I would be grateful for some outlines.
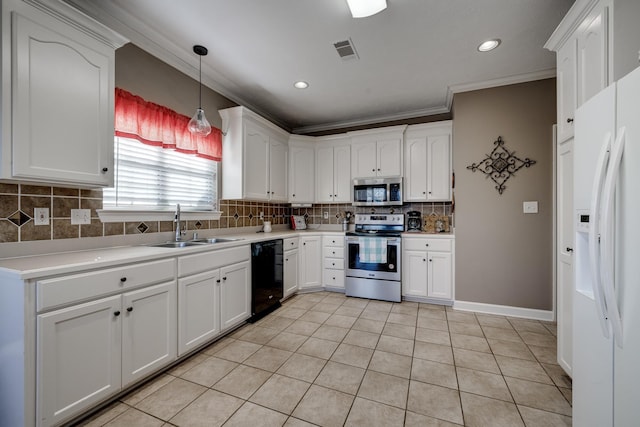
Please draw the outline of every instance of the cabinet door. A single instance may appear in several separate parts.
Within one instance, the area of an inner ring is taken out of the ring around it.
[[[123,340],[122,345],[122,381],[125,386],[143,378],[154,371],[176,359],[177,353],[177,309],[176,286],[175,281],[141,289],[123,294],[122,327]]]
[[[314,188],[315,182],[315,159],[313,147],[305,147],[289,146],[289,183],[288,190],[290,203],[313,203],[315,200]]]
[[[402,176],[402,140],[398,138],[382,140],[377,141],[377,168],[376,172],[378,176],[388,177],[389,176]]]
[[[298,273],[299,257],[298,250],[293,250],[289,251],[284,251],[284,272],[283,276],[284,282],[284,299],[296,292],[298,288]]]
[[[440,135],[427,138],[427,171],[428,175],[427,186],[427,201],[447,201],[451,200],[451,141],[449,135]]]
[[[406,169],[404,187],[404,201],[427,201],[427,169],[426,165],[427,159],[427,141],[426,137],[421,137],[406,140]]]
[[[300,289],[317,287],[321,287],[321,241],[320,237],[301,237],[300,254],[300,274],[299,287]]]
[[[333,202],[334,186],[334,147],[322,147],[316,149],[316,192],[315,196],[318,203],[329,203]]]
[[[575,39],[571,39],[557,52],[557,85],[558,127],[557,137],[559,142],[564,141],[572,137],[574,132],[573,123],[576,106],[576,52],[577,48]]]
[[[428,296],[433,298],[452,299],[452,258],[450,253],[430,252],[428,254]]]
[[[360,178],[375,177],[378,175],[377,168],[378,170],[377,157],[377,146],[375,141],[370,142],[365,142],[353,143],[351,146],[351,153],[352,157],[351,161],[352,173],[352,178]]]
[[[221,278],[220,301],[221,323],[221,329],[224,330],[234,326],[244,321],[251,316],[250,305],[251,290],[250,261],[246,261],[221,268],[220,272]]]
[[[403,270],[402,291],[403,295],[423,297],[427,297],[427,251],[411,251],[405,250],[402,255],[403,257]]]
[[[121,389],[121,296],[114,296],[37,316],[37,370],[39,379],[37,383],[37,425],[53,425],[80,413]]]
[[[337,203],[347,203],[351,201],[352,182],[351,179],[351,148],[348,146],[336,146],[333,151],[334,177],[334,196],[333,201]]]
[[[584,29],[578,36],[578,86],[577,107],[581,105],[608,85],[608,7],[600,7],[583,24]]]
[[[558,339],[557,352],[557,361],[567,373],[572,374],[572,340],[573,284],[573,265],[574,231],[573,190],[573,138],[558,145],[557,158],[557,218],[557,237],[556,248],[557,258],[556,262],[557,272],[557,335]]]
[[[269,156],[269,180],[270,200],[275,201],[282,201],[286,202],[288,200],[287,191],[287,160],[288,148],[286,144],[272,139],[270,143]]]
[[[214,271],[202,273],[178,280],[178,355],[180,356],[218,335],[220,331],[219,290],[221,281],[220,273],[218,269]]]
[[[244,180],[245,182],[243,191],[245,199],[268,200],[270,195],[269,184],[269,136],[261,129],[256,125],[246,120],[244,127]]]
[[[113,105],[114,53],[80,31],[60,23],[54,32],[32,20],[13,12],[12,17],[14,30],[11,53],[14,66],[12,75],[13,105],[12,130],[12,175],[17,178],[99,186],[111,186],[113,182]]]

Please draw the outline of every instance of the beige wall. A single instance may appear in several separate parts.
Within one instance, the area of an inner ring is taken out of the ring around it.
[[[454,167],[456,177],[455,189],[456,251],[456,300],[547,310],[552,310],[552,246],[553,208],[552,204],[553,158],[552,126],[556,120],[555,78],[539,81],[457,94],[454,98],[453,113]],[[507,148],[523,159],[528,157],[538,162],[529,168],[523,168],[510,178],[502,195],[495,190],[493,182],[483,174],[466,169],[471,164],[480,162],[493,148],[493,142],[501,135]],[[522,201],[538,201],[539,214],[523,214]]]
[[[116,62],[115,81],[116,87],[122,88],[149,101],[162,105],[184,115],[192,116],[198,106],[198,81],[184,74],[134,45],[130,43],[116,50]],[[217,110],[235,106],[237,104],[203,85],[202,100],[203,108],[207,118],[213,126],[221,128],[222,122]]]

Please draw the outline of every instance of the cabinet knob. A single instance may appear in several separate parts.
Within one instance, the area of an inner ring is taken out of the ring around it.
[[[424,245],[427,247],[430,245],[428,243]]]
[[[425,190],[424,192],[423,190],[422,194],[426,194]]]
[[[373,171],[371,172],[375,172],[375,168],[371,170]]]
[[[115,315],[116,317],[120,315],[121,314],[120,311],[115,311],[114,313],[114,317]]]
[[[380,167],[379,169],[378,167],[377,171],[381,171]]]
[[[334,194],[334,197],[337,197],[337,194]]]
[[[123,283],[127,281],[127,278],[125,277],[121,277],[120,279],[120,283],[121,282]]]
[[[296,197],[296,195],[294,194],[292,194],[292,197]]]
[[[570,247],[568,247],[567,246],[566,251],[571,253],[572,251],[573,253],[574,249]]]
[[[133,307],[129,307],[125,310],[127,310],[127,312],[132,312],[133,311]]]
[[[294,242],[290,242],[291,245],[294,245]]]
[[[273,190],[272,192],[271,190],[271,194],[274,194]]]
[[[431,190],[430,192],[429,190],[428,194],[432,194]]]
[[[104,173],[108,172],[108,168],[107,167],[103,167],[102,170],[103,174]]]
[[[335,255],[335,251],[331,251],[333,252],[331,253]]]
[[[221,281],[222,280],[218,279],[217,278],[216,283],[220,283]]]
[[[429,259],[429,262],[432,262],[432,259]]]
[[[285,258],[285,261],[287,262],[290,260],[287,258]]]
[[[306,245],[306,241],[305,243],[304,241],[303,246]]]
[[[332,266],[335,266],[335,263],[332,263]]]
[[[222,280],[225,281],[227,280],[227,277],[223,277]]]
[[[575,120],[573,118],[567,118],[567,123],[571,123]]]
[[[426,259],[423,259],[423,262],[426,262]]]
[[[334,282],[336,279],[336,277],[333,277]]]

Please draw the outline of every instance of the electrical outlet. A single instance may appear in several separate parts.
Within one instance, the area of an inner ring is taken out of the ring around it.
[[[71,225],[86,224],[91,224],[91,209],[71,209]]]
[[[49,208],[34,208],[34,222],[36,226],[39,225],[49,225]]]
[[[259,213],[259,218],[260,220],[264,220],[264,213],[265,212],[261,211]]]
[[[323,218],[326,219],[330,218],[329,217],[329,212],[324,212],[323,214]]]
[[[527,201],[523,202],[523,212],[526,214],[537,214],[538,212],[538,202],[536,201]]]

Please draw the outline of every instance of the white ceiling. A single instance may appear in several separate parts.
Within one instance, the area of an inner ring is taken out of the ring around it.
[[[198,58],[191,49],[195,43],[209,48],[209,55],[203,58],[203,83],[238,103],[297,133],[306,133],[448,112],[455,92],[551,77],[555,75],[555,54],[544,49],[544,45],[574,0],[387,0],[388,8],[373,17],[353,19],[344,0],[66,0],[131,40],[135,44],[194,78],[198,79]],[[360,60],[341,60],[332,44],[351,37]],[[488,38],[499,38],[503,43],[493,52],[479,53],[476,46]],[[294,89],[293,82],[306,80],[311,86],[304,90]]]

